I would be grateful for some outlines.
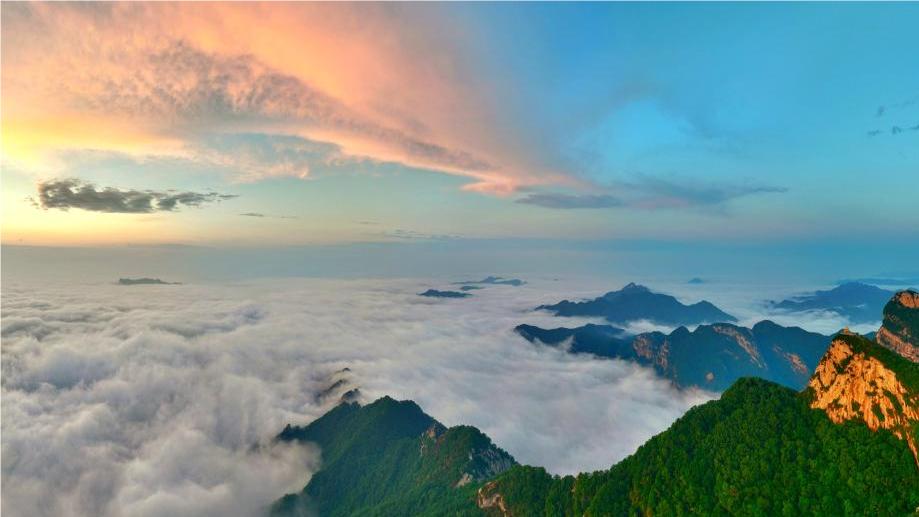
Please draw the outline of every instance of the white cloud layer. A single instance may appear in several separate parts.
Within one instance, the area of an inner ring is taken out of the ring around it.
[[[346,366],[367,400],[386,394],[414,400],[446,425],[465,423],[478,426],[522,462],[543,465],[558,473],[605,468],[628,454],[692,406],[711,396],[700,392],[677,392],[648,370],[624,362],[592,359],[526,343],[511,331],[520,322],[552,326],[582,323],[526,311],[559,295],[541,287],[490,287],[462,300],[430,300],[414,294],[430,286],[414,280],[360,281],[324,280],[282,280],[219,286],[18,285],[5,281],[3,296],[2,409],[3,514],[10,516],[108,516],[255,515],[279,495],[302,487],[319,464],[319,452],[307,448],[265,445],[286,423],[305,424],[323,413],[335,399],[315,396],[330,384],[330,374]]]

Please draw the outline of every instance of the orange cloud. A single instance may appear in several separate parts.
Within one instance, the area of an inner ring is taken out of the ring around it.
[[[429,7],[395,4],[213,3],[4,4],[2,10],[4,158],[34,165],[51,159],[62,149],[100,149],[139,155],[206,156],[193,147],[202,134],[255,132],[295,136],[335,145],[343,155],[392,162],[472,178],[467,190],[505,194],[524,186],[572,181],[561,172],[536,168],[510,150],[513,135],[498,135],[486,81],[475,74],[461,48],[450,42],[462,41],[461,28],[437,19]],[[304,176],[310,168],[286,164],[267,173]],[[259,178],[242,155],[245,179]]]

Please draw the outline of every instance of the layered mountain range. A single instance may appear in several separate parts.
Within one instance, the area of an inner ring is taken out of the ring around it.
[[[272,515],[489,515],[512,516],[657,515],[908,515],[919,509],[919,365],[888,348],[856,334],[842,332],[834,337],[803,391],[796,391],[763,379],[741,377],[717,399],[694,408],[630,456],[607,470],[559,477],[539,467],[521,466],[474,427],[445,428],[411,402],[384,398],[366,406],[345,402],[306,427],[287,427],[277,439],[317,443],[323,452],[323,466],[302,492],[282,497],[271,509]],[[911,347],[916,347],[918,309],[913,294],[894,300],[902,311],[893,321],[890,332]],[[605,329],[592,329],[601,336]]]
[[[564,300],[555,304],[538,306],[536,310],[546,310],[558,316],[602,317],[612,323],[621,323],[638,320],[645,320],[662,325],[672,326],[719,322],[732,322],[737,320],[706,300],[689,305],[683,304],[672,296],[654,292],[644,286],[630,283],[618,291],[612,291],[592,300],[578,301]]]
[[[846,318],[853,323],[868,323],[877,321],[885,305],[894,293],[876,286],[860,282],[848,282],[828,290],[819,290],[812,293],[784,300],[780,302],[769,302],[772,308],[784,312],[828,311],[836,313]]]
[[[565,348],[572,353],[590,353],[598,356],[628,360],[652,367],[662,376],[672,381],[679,387],[695,386],[718,391],[724,390],[740,377],[757,376],[797,389],[803,388],[817,363],[829,344],[829,336],[809,332],[797,327],[784,327],[769,321],[762,321],[750,328],[724,323],[698,326],[693,332],[682,326],[668,334],[652,332],[629,336],[621,329],[611,326],[590,324],[576,328],[543,329],[529,325],[519,325],[515,331],[529,341]]]

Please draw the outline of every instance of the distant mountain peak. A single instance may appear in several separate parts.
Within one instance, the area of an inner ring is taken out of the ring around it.
[[[827,290],[819,290],[801,295],[793,296],[780,302],[769,302],[770,307],[781,311],[794,312],[819,311],[831,311],[847,318],[853,323],[864,323],[878,320],[885,304],[894,293],[876,286],[860,282],[848,282]]]
[[[454,282],[454,285],[474,285],[478,284],[499,285],[520,286],[526,284],[526,282],[520,279],[514,278],[508,278],[490,275],[480,280],[473,280],[457,282]]]
[[[450,291],[439,290],[433,289],[429,289],[421,293],[418,293],[419,296],[437,298],[465,298],[471,296],[468,292]]]
[[[638,320],[646,320],[665,325],[689,325],[737,320],[711,303],[704,300],[690,305],[683,304],[673,296],[653,292],[649,288],[632,282],[626,285],[618,291],[612,291],[591,300],[577,301],[563,300],[556,304],[539,306],[536,310],[550,310],[558,316],[601,316],[611,323],[620,323]]]

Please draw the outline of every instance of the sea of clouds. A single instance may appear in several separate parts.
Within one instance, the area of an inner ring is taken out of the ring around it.
[[[519,287],[489,286],[462,300],[417,297],[418,292],[447,285],[414,279],[366,280],[283,279],[226,284],[121,286],[104,283],[4,283],[2,298],[2,512],[8,516],[140,516],[259,515],[278,496],[301,489],[321,464],[321,451],[305,446],[274,444],[271,439],[288,423],[305,425],[336,404],[336,397],[318,397],[342,368],[350,368],[350,381],[368,402],[382,395],[414,400],[445,425],[474,424],[523,463],[541,465],[559,474],[608,468],[692,407],[717,395],[697,390],[679,391],[647,369],[623,361],[602,360],[527,343],[512,331],[521,322],[547,327],[580,325],[587,319],[556,318],[531,308],[567,297],[600,295],[606,287],[545,281]],[[704,287],[723,298],[714,303],[737,301],[742,291]],[[759,318],[754,308],[737,313],[745,321]],[[816,322],[819,331],[838,322]]]

